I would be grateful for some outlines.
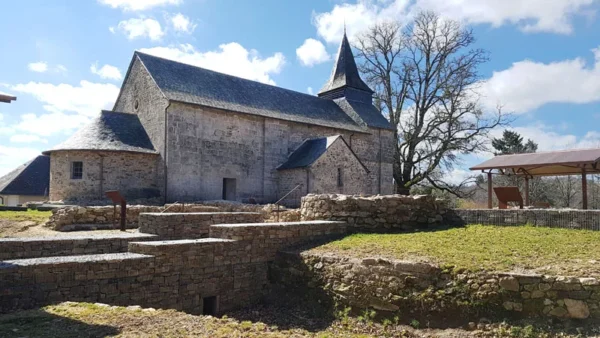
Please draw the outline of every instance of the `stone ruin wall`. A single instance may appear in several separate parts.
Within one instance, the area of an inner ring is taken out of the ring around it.
[[[362,310],[369,308],[392,315],[400,312],[405,317],[409,311],[413,316],[434,314],[440,318],[461,316],[474,319],[489,315],[499,318],[508,316],[589,319],[600,319],[600,281],[595,278],[585,278],[488,272],[470,273],[445,270],[436,265],[378,258],[355,259],[307,253],[285,252],[280,254],[271,268],[271,281],[284,288],[305,294],[319,294],[342,305]]]
[[[256,212],[262,215],[260,222],[277,222],[277,214],[274,210],[277,208],[273,205],[259,205],[232,203],[216,201],[214,202],[204,202],[200,204],[168,204],[164,206],[131,205],[127,206],[127,228],[138,228],[139,214],[144,213],[157,213],[165,211],[172,213],[215,212]],[[46,225],[46,226],[59,231],[66,231],[77,230],[77,225],[98,225],[97,228],[112,228],[113,223],[119,225],[120,219],[120,207],[117,205],[116,214],[116,220],[114,220],[114,206],[79,206],[77,207],[65,207],[52,210],[52,214]],[[279,222],[300,221],[300,212],[296,208],[279,212]]]
[[[475,224],[494,225],[513,226],[528,225],[548,227],[557,227],[575,229],[579,229],[600,230],[600,210],[546,209],[506,209],[502,210],[496,209],[453,209],[455,225]]]
[[[240,212],[196,212],[194,213],[142,213],[139,217],[139,231],[143,233],[158,235],[161,239],[192,239],[205,238],[209,237],[209,229],[211,225],[218,224],[249,223],[260,223],[264,220],[262,213]]]
[[[445,202],[426,195],[414,196],[390,195],[363,196],[355,195],[340,195],[330,194],[316,195],[310,194],[302,198],[301,211],[301,217],[302,221],[315,220],[328,220],[343,221],[347,223],[351,231],[381,232],[399,230],[409,230],[430,228],[445,225],[445,219],[449,212]]]
[[[110,253],[127,252],[129,242],[159,240],[160,238],[156,235],[140,233],[119,233],[115,234],[104,234],[88,236],[64,236],[44,237],[0,238],[0,261],[6,260],[32,258],[92,254],[101,254]]]
[[[63,256],[0,261],[0,312],[8,312],[63,301],[99,302],[117,305],[138,305],[146,307],[171,308],[202,314],[204,297],[217,297],[220,311],[245,306],[262,298],[268,290],[268,263],[274,260],[276,251],[288,245],[343,235],[346,226],[338,222],[313,222],[309,223],[274,223],[222,225],[211,227],[211,236],[224,238],[209,238],[190,240],[139,242],[130,242],[128,252],[77,256]]]

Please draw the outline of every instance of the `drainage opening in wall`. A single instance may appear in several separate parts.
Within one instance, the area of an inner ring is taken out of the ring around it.
[[[218,311],[218,300],[217,296],[211,296],[209,297],[204,297],[203,300],[203,315],[207,315],[216,316]]]

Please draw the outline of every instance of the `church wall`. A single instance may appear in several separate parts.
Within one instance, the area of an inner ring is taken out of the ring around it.
[[[92,203],[109,202],[103,192],[110,190],[119,190],[129,201],[144,199],[142,195],[149,194],[158,195],[156,159],[157,155],[136,153],[91,151],[56,151],[50,155],[50,201],[57,201],[62,200],[88,204]],[[71,164],[74,160],[83,162],[83,179],[71,179]]]
[[[279,173],[276,169],[306,139],[341,134],[369,169],[370,173],[362,192],[368,194],[378,194],[379,162],[379,129],[371,129],[372,135],[346,131],[337,129],[249,115],[174,102],[168,110],[168,201],[186,201],[220,199],[223,197],[223,178],[236,178],[236,201],[253,201],[267,203],[275,201],[290,190],[278,185]],[[383,163],[381,172],[385,174],[388,163]],[[389,190],[391,194],[391,176],[389,176]],[[383,160],[391,162],[385,154]]]
[[[162,195],[164,196],[164,171],[165,127],[165,110],[168,105],[168,101],[159,89],[141,62],[135,58],[128,76],[122,86],[120,95],[114,107],[114,111],[126,113],[137,114],[155,148],[161,154],[155,158],[158,178],[157,183]]]
[[[310,166],[309,173],[309,193],[318,194],[330,193],[349,194],[368,194],[372,184],[369,180],[369,174],[359,161],[346,146],[342,140],[339,139],[334,142],[322,156]],[[338,168],[341,169],[341,182],[338,182]]]
[[[235,199],[239,201],[262,201],[263,187],[263,117],[232,113],[174,102],[168,112],[168,200],[173,201],[189,201],[223,199],[223,178],[235,179]]]

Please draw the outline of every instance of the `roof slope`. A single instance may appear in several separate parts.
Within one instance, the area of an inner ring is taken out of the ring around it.
[[[143,64],[167,99],[177,101],[262,116],[341,129],[361,132],[365,132],[364,128],[358,125],[337,106],[333,101],[302,93],[217,72],[186,64],[138,52],[134,53]]]
[[[100,115],[90,123],[80,129],[73,135],[63,143],[44,153],[48,154],[54,151],[63,150],[90,150],[121,151],[156,154],[158,154],[148,136],[137,115],[108,111],[101,111]]]
[[[500,155],[486,161],[471,168],[471,170],[500,169],[515,169],[515,173],[519,169],[525,170],[532,175],[548,175],[557,174],[564,175],[572,173],[581,173],[581,167],[595,171],[599,169],[592,166],[600,160],[600,147],[593,149],[578,149],[557,151],[504,155]]]
[[[319,93],[320,94],[345,87],[350,87],[372,93],[374,93],[365,82],[361,78],[358,71],[349,41],[348,40],[345,32],[338,51],[337,58],[330,79],[324,86]]]
[[[345,144],[348,149],[357,159],[362,166],[368,171],[367,169],[345,141],[341,135],[336,135],[334,136],[324,137],[305,140],[297,149],[292,152],[284,163],[277,167],[277,170],[293,169],[309,167],[323,155],[335,141],[340,140]]]
[[[341,109],[348,115],[354,119],[357,124],[367,127],[372,127],[392,130],[394,129],[390,123],[379,111],[376,107],[371,104],[343,98],[334,100]]]
[[[48,195],[50,172],[50,159],[48,156],[40,155],[34,159],[20,166],[6,175],[0,178],[0,194],[9,195],[19,195],[40,196],[44,196]]]

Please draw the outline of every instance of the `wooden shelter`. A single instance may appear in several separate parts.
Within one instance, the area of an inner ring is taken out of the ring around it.
[[[0,92],[0,102],[9,103],[11,103],[11,101],[15,101],[16,99],[16,97],[5,93]]]
[[[598,163],[600,160],[600,148],[594,149],[582,149],[566,150],[547,152],[501,155],[497,156],[473,167],[469,170],[479,170],[487,174],[488,182],[488,208],[492,209],[492,198],[493,184],[492,175],[502,175],[522,177],[525,179],[525,205],[529,205],[529,179],[534,177],[549,176],[581,175],[582,189],[582,209],[588,209],[587,182],[587,174],[594,173],[600,173],[600,167]]]

